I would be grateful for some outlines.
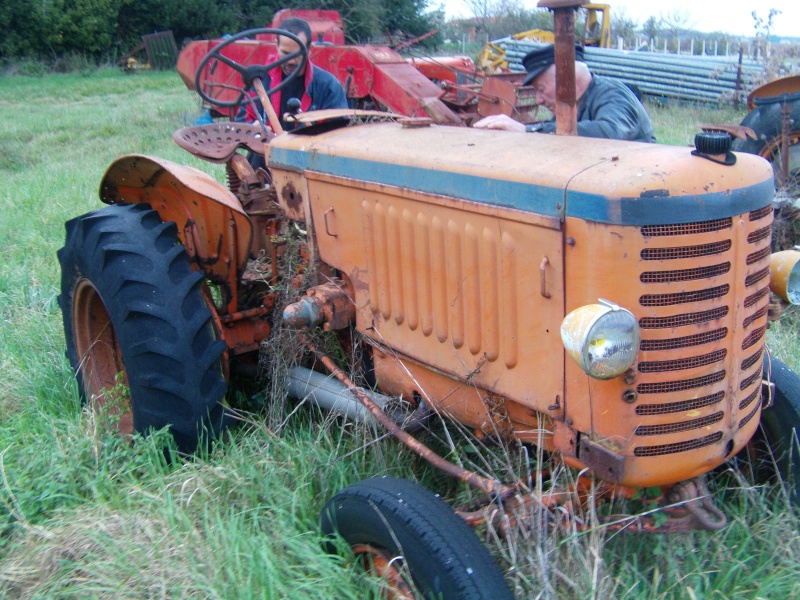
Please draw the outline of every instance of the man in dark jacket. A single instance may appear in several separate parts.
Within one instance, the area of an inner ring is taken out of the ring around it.
[[[645,108],[628,87],[615,79],[592,75],[588,67],[583,61],[583,50],[579,46],[576,50],[576,97],[578,101],[577,128],[579,136],[649,142],[656,142],[651,122]],[[554,63],[554,47],[550,45],[525,55],[523,62],[528,74],[522,85],[530,85],[535,89],[537,103],[545,106],[554,114],[556,99],[556,69]],[[493,115],[476,122],[473,126],[477,128],[553,133],[557,129],[554,121],[525,125],[518,122],[505,115]]]
[[[300,112],[348,107],[346,95],[341,84],[333,75],[308,61],[301,71],[281,89],[270,95],[270,100],[284,130],[289,132],[298,125],[294,120],[286,119],[289,108],[288,103],[290,99],[297,98],[300,102]],[[302,57],[298,56],[269,71],[267,80],[263,81],[264,87],[268,90],[277,86],[295,69]],[[281,29],[294,34],[308,46],[312,36],[310,26],[305,20],[298,18],[289,18],[281,23]],[[256,110],[263,118],[264,110],[260,101],[256,97],[253,103],[248,102],[241,107],[235,121],[252,123],[257,121]],[[280,59],[296,52],[301,48],[295,41],[286,36],[278,36],[278,52]],[[254,168],[265,166],[263,157],[256,155],[248,157]],[[255,98],[255,92],[250,93]]]

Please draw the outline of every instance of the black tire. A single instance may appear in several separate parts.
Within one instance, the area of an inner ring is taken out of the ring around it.
[[[360,482],[341,491],[326,504],[320,516],[320,527],[326,536],[340,535],[351,547],[365,545],[388,552],[390,557],[401,557],[417,588],[425,598],[437,598],[459,600],[498,600],[513,597],[500,570],[473,530],[442,500],[420,486],[408,480],[393,478],[376,478]],[[333,553],[336,549],[329,540],[327,549]]]
[[[776,145],[782,133],[782,107],[779,97],[762,100],[752,111],[748,113],[740,125],[750,127],[756,134],[755,140],[748,137],[744,140],[735,137],[731,148],[735,151],[759,155],[772,162],[776,157],[776,153],[780,152],[780,147]],[[793,94],[798,97],[792,101],[790,135],[797,136],[800,131],[800,94]],[[778,184],[785,176],[780,173],[782,166],[774,163]],[[791,172],[789,176],[797,181],[799,175],[795,172]]]
[[[795,504],[800,501],[800,446],[798,442],[800,438],[800,377],[779,359],[771,358],[771,380],[775,385],[772,406],[762,411],[761,422],[761,431],[768,444],[781,476],[786,484],[790,497]],[[768,374],[769,364],[765,359],[764,372]]]
[[[221,362],[226,343],[217,339],[209,309],[202,292],[203,272],[192,271],[188,255],[178,240],[176,224],[162,222],[158,214],[147,205],[116,204],[66,222],[66,243],[58,253],[62,271],[61,290],[58,300],[63,316],[67,356],[75,373],[83,399],[102,405],[105,401],[104,390],[112,390],[119,380],[116,373],[122,373],[129,390],[131,417],[123,415],[118,426],[122,434],[143,433],[168,426],[180,452],[189,453],[196,451],[200,439],[209,439],[222,431],[226,418],[222,401],[227,389]]]
[[[744,140],[735,137],[731,148],[736,151],[754,154],[760,154],[767,144],[782,134],[782,107],[778,97],[776,101],[760,104],[747,114],[740,125],[750,127],[756,133],[757,139],[754,140],[748,137]],[[800,130],[800,98],[792,102],[792,110],[791,119],[792,123],[791,130]]]

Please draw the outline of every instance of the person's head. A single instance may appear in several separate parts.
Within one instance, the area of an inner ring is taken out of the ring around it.
[[[549,45],[540,49],[532,51],[524,57],[522,62],[528,73],[522,85],[533,87],[536,93],[536,103],[547,107],[551,112],[555,112],[556,96],[556,72],[554,46]],[[576,45],[575,51],[576,55],[576,90],[579,96],[585,89],[585,79],[591,77],[588,67],[584,62],[583,47]]]
[[[293,34],[302,40],[308,48],[312,35],[309,24],[303,19],[292,17],[284,21],[280,24],[280,28]],[[300,47],[294,40],[286,36],[278,36],[278,51],[279,59],[299,51]],[[287,75],[293,71],[301,60],[301,56],[298,56],[282,64],[282,72]],[[303,74],[303,70],[299,74]]]

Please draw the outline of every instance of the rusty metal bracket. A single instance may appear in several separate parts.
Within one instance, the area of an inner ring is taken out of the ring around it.
[[[614,483],[618,483],[622,481],[624,473],[624,457],[593,441],[588,436],[584,435],[580,437],[579,446],[579,459],[594,472],[603,479]]]

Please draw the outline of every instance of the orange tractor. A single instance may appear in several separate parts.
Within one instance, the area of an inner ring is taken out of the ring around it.
[[[68,355],[86,401],[98,407],[117,399],[121,382],[129,392],[118,422],[122,435],[168,427],[180,451],[191,452],[206,438],[220,434],[229,420],[225,396],[231,372],[257,365],[259,349],[282,331],[294,330],[304,349],[284,349],[296,362],[285,376],[289,393],[345,414],[373,420],[427,461],[481,492],[482,504],[458,511],[414,482],[388,478],[369,479],[344,490],[327,503],[319,520],[324,534],[339,535],[404,597],[510,598],[503,576],[472,528],[502,515],[520,515],[527,507],[567,503],[568,494],[540,497],[521,480],[500,481],[466,469],[428,449],[411,431],[432,414],[456,421],[486,437],[539,445],[619,495],[632,488],[659,487],[664,519],[642,514],[624,523],[640,532],[722,528],[726,520],[709,495],[704,476],[748,447],[761,425],[779,452],[784,473],[798,483],[798,465],[786,452],[800,422],[800,380],[764,347],[771,296],[800,301],[800,252],[770,253],[774,171],[760,156],[730,153],[728,134],[699,134],[695,149],[574,137],[574,90],[559,86],[558,135],[522,134],[439,126],[429,120],[356,109],[299,114],[300,128],[284,134],[274,114],[269,117],[273,135],[263,126],[223,123],[189,127],[174,133],[179,146],[227,169],[228,187],[198,169],[139,154],[114,160],[101,182],[100,197],[107,207],[68,221],[62,250],[62,307]],[[207,59],[225,62],[245,77],[240,89],[254,85],[266,108],[268,90],[242,65],[223,56],[235,37],[212,48]],[[365,375],[357,379],[317,341],[324,333],[357,355]],[[558,68],[570,64],[571,35],[557,38]],[[240,149],[264,153],[268,169],[254,172]],[[556,18],[571,33],[572,4],[557,1]]]

